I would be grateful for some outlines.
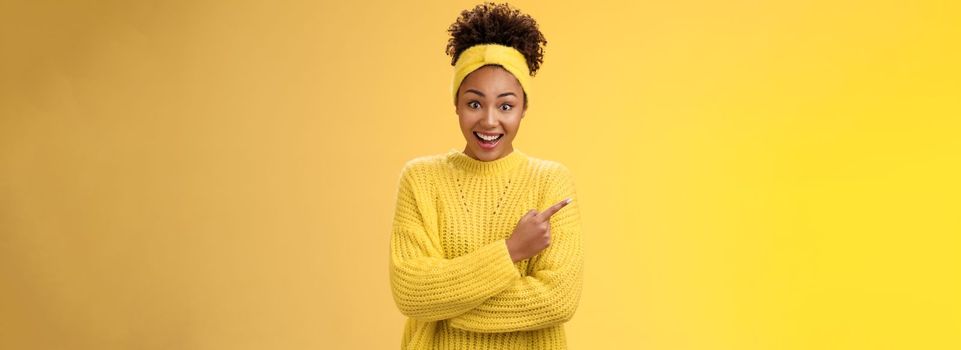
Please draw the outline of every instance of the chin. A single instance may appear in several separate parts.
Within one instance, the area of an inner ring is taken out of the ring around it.
[[[501,144],[500,144],[494,149],[489,150],[480,148],[475,146],[473,149],[475,154],[481,159],[488,160],[493,160],[498,158],[505,153],[506,146]]]

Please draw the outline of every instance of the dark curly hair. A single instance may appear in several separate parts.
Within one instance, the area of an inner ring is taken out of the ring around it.
[[[532,17],[506,3],[498,4],[491,2],[486,2],[477,5],[472,10],[464,10],[448,30],[451,35],[447,44],[446,53],[452,56],[451,65],[455,65],[458,58],[463,51],[475,45],[493,43],[513,47],[523,54],[526,60],[531,76],[535,75],[543,60],[544,51],[542,46],[548,43],[540,31],[536,22]]]

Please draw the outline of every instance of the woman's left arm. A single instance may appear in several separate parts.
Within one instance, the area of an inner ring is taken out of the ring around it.
[[[531,274],[515,280],[507,289],[489,298],[472,310],[447,320],[451,327],[476,332],[489,333],[534,330],[566,322],[572,318],[577,308],[581,293],[583,276],[583,244],[581,220],[573,177],[569,169],[560,163],[552,178],[546,198],[547,206],[570,197],[572,202],[550,217],[551,244],[537,255],[531,259],[533,270]]]

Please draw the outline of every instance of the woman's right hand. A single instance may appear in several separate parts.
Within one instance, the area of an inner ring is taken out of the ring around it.
[[[550,227],[550,217],[568,204],[572,200],[568,198],[550,207],[541,213],[537,213],[536,209],[532,209],[523,216],[520,219],[511,235],[507,240],[507,246],[514,263],[534,256],[549,246],[551,242]]]

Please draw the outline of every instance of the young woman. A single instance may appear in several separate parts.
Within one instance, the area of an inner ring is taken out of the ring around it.
[[[445,153],[418,157],[407,161],[400,173],[390,244],[390,282],[394,300],[401,313],[408,317],[402,338],[402,349],[567,349],[563,324],[573,317],[582,291],[583,245],[579,210],[571,171],[561,163],[530,156],[512,147],[530,99],[531,79],[542,62],[544,38],[533,18],[506,4],[485,3],[463,12],[451,27],[447,50],[455,70],[452,88],[455,109],[466,145],[462,152],[452,148]]]

